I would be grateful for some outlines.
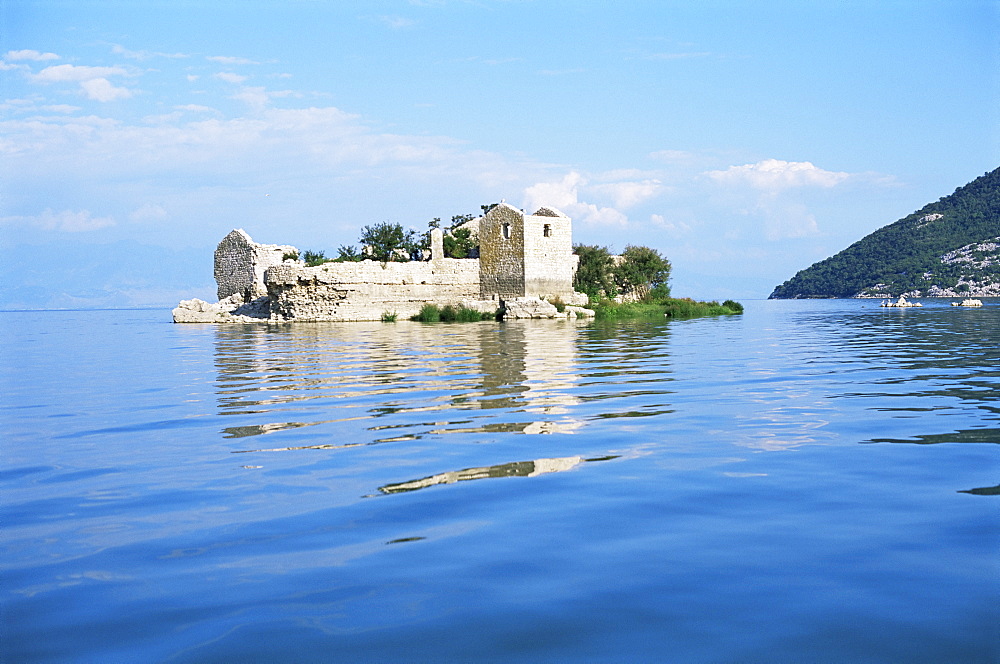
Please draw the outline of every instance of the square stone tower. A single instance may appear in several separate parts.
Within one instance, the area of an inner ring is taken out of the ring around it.
[[[531,216],[509,205],[501,203],[490,210],[479,222],[481,297],[507,299],[519,297],[568,297],[574,295],[573,280],[577,259],[572,250],[572,228],[570,218],[553,208],[543,207]]]

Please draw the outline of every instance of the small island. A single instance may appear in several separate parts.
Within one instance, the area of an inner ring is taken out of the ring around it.
[[[680,317],[742,313],[739,303],[702,303],[669,297],[669,263],[653,249],[628,246],[622,256],[612,256],[606,249],[572,244],[572,219],[554,208],[544,206],[530,215],[506,203],[484,206],[483,216],[457,216],[446,232],[435,219],[422,242],[393,224],[365,227],[361,251],[342,246],[337,259],[326,259],[322,252],[301,252],[291,245],[258,244],[242,229],[233,230],[218,244],[213,260],[218,299],[214,304],[198,299],[184,300],[172,311],[175,323],[326,322],[419,320],[423,321],[600,317]]]

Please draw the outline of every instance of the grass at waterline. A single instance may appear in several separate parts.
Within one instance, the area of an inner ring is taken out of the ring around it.
[[[715,301],[701,302],[686,298],[664,298],[653,302],[630,302],[618,303],[608,300],[603,300],[590,304],[598,320],[635,319],[682,319],[709,316],[743,314],[743,305],[732,300],[727,300],[721,304]]]
[[[498,320],[500,312],[481,312],[474,309],[463,307],[456,307],[449,305],[442,307],[432,304],[424,304],[419,313],[409,319],[418,322],[474,322],[494,320]]]

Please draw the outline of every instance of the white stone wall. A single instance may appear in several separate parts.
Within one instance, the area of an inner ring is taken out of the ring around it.
[[[380,320],[384,313],[396,313],[399,319],[406,319],[418,313],[425,302],[438,305],[469,306],[491,311],[499,307],[499,302],[480,302],[479,261],[475,259],[441,259],[425,262],[412,261],[383,263],[372,261],[329,263],[311,268],[287,262],[267,270],[265,279],[271,303],[271,320],[330,321]]]
[[[524,257],[524,296],[536,296],[545,298],[564,297],[573,293],[573,279],[578,258],[573,254],[571,219],[549,207],[538,211],[545,214],[528,215],[524,217],[523,245]]]

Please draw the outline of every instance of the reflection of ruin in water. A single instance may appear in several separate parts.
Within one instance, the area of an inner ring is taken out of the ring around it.
[[[531,461],[513,462],[485,467],[479,467],[447,472],[416,480],[385,485],[379,488],[382,493],[387,494],[407,492],[443,484],[450,484],[462,481],[493,478],[514,477],[532,477],[544,474],[570,470],[585,462],[603,461],[618,458],[617,456],[608,456],[585,459],[579,456],[559,458],[544,458]]]
[[[379,323],[217,326],[215,351],[219,411],[225,415],[249,416],[288,410],[302,415],[299,420],[229,426],[222,431],[226,437],[245,437],[338,422],[379,419],[401,414],[442,411],[452,413],[446,421],[391,423],[368,426],[358,431],[393,431],[392,436],[352,444],[411,439],[430,434],[482,432],[512,432],[535,433],[571,432],[584,423],[570,417],[570,406],[579,402],[572,392],[579,379],[576,373],[576,347],[579,323],[562,320],[471,324],[387,324]],[[541,416],[525,422],[504,413],[530,412]],[[493,412],[455,418],[456,411],[497,411]],[[320,413],[328,417],[309,420],[308,413]],[[371,397],[383,397],[373,406]]]

